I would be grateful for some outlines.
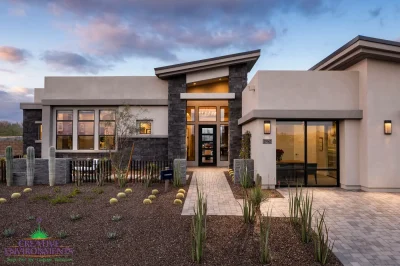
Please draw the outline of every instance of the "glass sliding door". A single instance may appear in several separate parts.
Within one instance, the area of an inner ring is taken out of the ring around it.
[[[300,174],[305,171],[305,126],[303,121],[277,121],[276,128],[276,153],[277,175],[277,182],[278,186],[289,186],[304,185],[304,175]]]
[[[276,153],[277,175],[277,186],[293,186],[297,185],[312,186],[339,186],[338,147],[338,121],[277,121],[276,128]]]
[[[308,186],[335,186],[338,182],[337,178],[338,176],[337,172],[338,168],[337,163],[337,128],[336,130],[337,123],[334,121],[308,121],[307,124],[307,166],[307,174],[306,181]]]

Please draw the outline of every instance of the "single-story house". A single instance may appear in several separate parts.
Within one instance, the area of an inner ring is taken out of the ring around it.
[[[400,191],[400,106],[398,102],[400,98],[400,43],[362,36],[357,36],[308,70],[304,71],[277,71],[259,70],[248,83],[247,75],[260,57],[260,50],[256,50],[179,64],[155,68],[155,76],[117,76],[45,77],[45,87],[35,90],[33,103],[20,103],[23,110],[23,134],[24,150],[29,146],[34,146],[38,155],[47,159],[49,146],[55,146],[57,157],[100,157],[107,152],[105,143],[117,143],[114,129],[110,126],[115,118],[113,110],[129,104],[135,112],[144,107],[148,111],[137,120],[138,134],[131,137],[135,146],[134,159],[157,160],[186,159],[188,166],[205,166],[232,167],[234,159],[239,158],[242,135],[249,130],[251,134],[251,157],[254,161],[254,172],[262,176],[263,186],[284,186],[298,183],[304,186],[339,186],[346,189],[360,189],[368,191]]]

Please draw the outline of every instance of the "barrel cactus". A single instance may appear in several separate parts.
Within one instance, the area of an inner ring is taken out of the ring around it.
[[[144,199],[143,202],[143,204],[150,204],[153,202],[149,199]]]
[[[6,149],[6,178],[7,186],[11,186],[12,185],[13,169],[13,150],[11,146],[8,146]]]
[[[55,147],[53,146],[52,145],[49,149],[49,159],[48,163],[49,173],[49,184],[50,186],[54,186],[55,184]]]
[[[27,157],[26,161],[27,169],[27,185],[29,186],[33,186],[34,177],[35,165],[35,151],[33,147],[31,146],[27,148]]]
[[[121,192],[117,194],[117,197],[120,198],[125,198],[126,196],[127,195],[123,192]]]
[[[178,199],[175,199],[174,202],[175,205],[181,205],[182,204],[182,200]]]
[[[152,200],[156,199],[156,196],[154,195],[150,195],[149,194],[148,199]]]
[[[19,193],[13,193],[11,196],[12,199],[16,199],[21,197],[21,194]]]
[[[152,192],[153,195],[156,195],[160,192],[156,189],[153,189]]]
[[[116,198],[111,198],[110,200],[110,204],[113,205],[119,202],[118,201]]]
[[[176,196],[177,199],[183,199],[184,198],[184,194],[182,193],[177,193]]]
[[[187,192],[183,189],[179,189],[178,192],[178,193],[182,193],[185,194]]]
[[[26,188],[22,191],[25,193],[31,192],[33,190],[30,188]]]
[[[132,189],[128,188],[126,190],[125,188],[125,193],[128,194],[128,193],[132,193]]]
[[[4,198],[0,198],[0,204],[6,203],[8,201]]]

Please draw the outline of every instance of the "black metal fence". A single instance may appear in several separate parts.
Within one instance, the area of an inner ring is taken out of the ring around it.
[[[110,160],[96,159],[75,159],[71,161],[71,182],[76,182],[80,179],[80,182],[95,182],[101,178],[106,182],[113,182],[112,171],[112,165]]]
[[[135,183],[144,183],[149,181],[153,182],[160,182],[160,174],[162,170],[169,169],[173,169],[173,160],[165,161],[147,161],[135,160],[131,162],[131,163],[129,180]]]
[[[6,183],[6,161],[1,158],[0,159],[0,183]]]

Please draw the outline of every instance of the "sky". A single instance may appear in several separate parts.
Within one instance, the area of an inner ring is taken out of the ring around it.
[[[119,76],[154,75],[154,68],[179,63],[257,49],[261,49],[261,56],[248,77],[249,81],[257,70],[307,70],[338,48],[358,35],[400,41],[400,0],[214,0],[19,0],[0,0],[0,120],[22,123],[22,112],[19,108],[19,102],[33,102],[33,88],[44,88],[44,76]]]

